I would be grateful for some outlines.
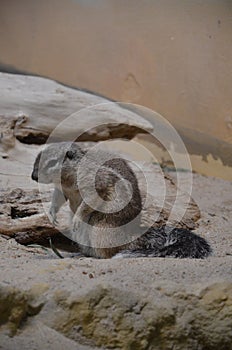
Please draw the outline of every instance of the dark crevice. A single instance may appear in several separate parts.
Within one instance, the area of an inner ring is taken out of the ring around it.
[[[27,209],[20,210],[14,207],[11,207],[11,218],[14,219],[22,218],[31,216],[39,213],[38,212],[37,210]]]
[[[45,144],[48,138],[48,135],[46,134],[41,133],[39,134],[29,133],[28,135],[24,136],[17,135],[16,138],[19,141],[25,144],[33,144],[40,145]]]
[[[110,128],[109,133],[104,136],[102,134],[100,137],[97,131],[90,136],[89,133],[91,129],[83,133],[74,141],[79,142],[93,142],[102,141],[110,139],[116,139],[120,138],[129,140],[136,136],[139,133],[146,133],[146,131],[141,129],[136,126],[131,126],[127,131],[124,124],[119,124],[115,126],[109,123],[108,126]],[[41,145],[46,143],[49,135],[45,133],[35,133],[31,132],[26,135],[16,135],[17,140],[25,144],[32,144]],[[54,140],[50,139],[49,142],[59,142],[64,141],[63,137],[59,139]]]

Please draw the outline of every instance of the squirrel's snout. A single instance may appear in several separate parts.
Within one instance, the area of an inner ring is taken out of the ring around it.
[[[38,182],[38,172],[34,171],[33,171],[31,175],[32,180],[33,180]]]

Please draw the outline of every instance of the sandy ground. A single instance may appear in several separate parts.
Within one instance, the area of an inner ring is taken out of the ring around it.
[[[1,256],[0,261],[0,281],[2,286],[14,286],[23,291],[31,289],[42,289],[41,295],[49,299],[58,290],[73,294],[83,295],[98,285],[107,285],[145,297],[155,295],[158,301],[164,301],[167,295],[164,291],[185,290],[197,295],[203,287],[216,282],[232,282],[232,234],[231,230],[232,222],[232,183],[219,179],[206,177],[194,174],[193,195],[201,210],[202,217],[199,221],[199,228],[195,231],[205,237],[211,245],[213,250],[212,256],[204,260],[179,259],[167,258],[152,258],[99,260],[88,258],[82,258],[63,252],[65,259],[58,259],[51,250],[48,254],[41,249],[23,247],[19,245],[13,240],[0,239]],[[32,323],[23,331],[13,338],[9,337],[5,331],[0,333],[0,349],[6,350],[27,349],[65,349],[66,345],[70,349],[95,349],[87,344],[82,346],[60,334],[38,321],[35,328]],[[186,174],[182,173],[182,180],[185,181]]]

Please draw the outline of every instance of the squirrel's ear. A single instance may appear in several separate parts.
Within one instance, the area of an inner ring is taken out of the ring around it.
[[[72,159],[73,159],[75,155],[75,151],[71,150],[67,151],[66,154],[67,158]]]

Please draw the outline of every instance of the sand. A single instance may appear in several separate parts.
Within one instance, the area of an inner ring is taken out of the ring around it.
[[[206,238],[212,246],[213,252],[212,256],[204,260],[163,258],[116,259],[102,260],[80,257],[72,253],[62,252],[64,259],[59,259],[52,251],[46,252],[40,248],[29,248],[18,244],[12,239],[0,238],[1,255],[0,260],[0,283],[3,288],[14,287],[22,293],[29,292],[35,297],[37,303],[45,299],[45,305],[40,313],[35,317],[27,320],[23,326],[19,326],[13,338],[9,336],[7,327],[0,328],[0,349],[8,350],[21,349],[65,349],[66,345],[70,349],[95,349],[96,339],[90,339],[80,334],[78,339],[73,340],[71,336],[65,336],[53,326],[56,319],[53,298],[59,293],[77,298],[83,298],[100,286],[104,288],[111,288],[130,295],[135,295],[141,300],[156,297],[156,304],[163,303],[176,293],[185,293],[198,296],[206,288],[215,284],[232,283],[232,234],[231,230],[232,222],[232,183],[224,180],[194,174],[193,197],[199,205],[202,215],[196,232]],[[107,342],[101,346],[97,348],[107,348]],[[182,173],[182,180],[185,181],[186,174]]]

